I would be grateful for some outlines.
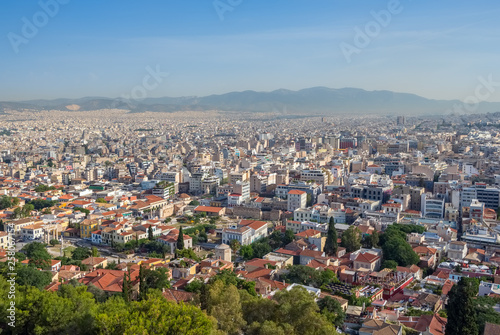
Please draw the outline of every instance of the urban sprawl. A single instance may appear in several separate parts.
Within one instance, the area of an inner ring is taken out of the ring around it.
[[[499,330],[479,313],[495,311],[500,293],[500,113],[490,114],[435,116],[378,116],[310,117],[280,113],[225,113],[221,112],[129,113],[118,110],[75,112],[25,110],[0,115],[0,262],[8,263],[15,254],[17,285],[34,285],[43,291],[61,292],[66,285],[85,286],[97,297],[120,295],[127,301],[141,301],[148,289],[177,304],[194,304],[218,320],[218,329],[227,333],[270,334],[262,331],[264,321],[250,315],[245,307],[251,299],[238,296],[239,307],[217,309],[211,293],[220,288],[213,282],[221,278],[251,293],[254,305],[275,300],[282,307],[286,292],[309,292],[320,314],[330,321],[333,331],[375,334],[444,334],[448,320],[467,290],[463,285],[476,285],[472,301],[482,301],[475,323],[487,335]],[[274,326],[279,327],[278,311],[270,317]],[[314,317],[299,327],[316,327]],[[240,316],[223,318],[221,312]]]

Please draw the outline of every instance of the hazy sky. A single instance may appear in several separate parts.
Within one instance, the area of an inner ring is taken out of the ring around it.
[[[252,0],[208,0],[188,1],[151,0],[145,1],[117,0],[97,1],[58,0],[58,9],[53,6],[55,0],[27,1],[1,0],[0,5],[0,100],[20,100],[46,98],[97,96],[115,97],[130,93],[136,86],[147,87],[147,97],[217,94],[245,90],[267,91],[281,88],[296,89],[318,86],[337,88],[347,87],[415,93],[429,98],[462,100],[471,95],[481,83],[479,77],[499,83],[490,85],[490,91],[482,90],[481,100],[500,101],[500,2],[496,0],[486,1],[402,1]],[[170,75],[156,81],[147,74],[157,67]],[[380,13],[377,22],[373,13]],[[44,2],[51,5],[42,10]]]

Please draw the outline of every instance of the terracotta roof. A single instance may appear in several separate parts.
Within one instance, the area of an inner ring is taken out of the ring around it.
[[[486,322],[483,334],[487,335],[488,334],[500,334],[500,325],[496,324],[491,324],[493,323]]]
[[[249,227],[255,230],[256,230],[264,226],[265,225],[267,225],[267,223],[263,221],[249,220],[241,220],[239,224],[239,225]]]
[[[432,315],[422,315],[419,319],[415,328],[418,331],[424,332],[428,328],[431,333],[435,335],[444,335],[444,327],[446,326],[447,320],[446,318],[443,318],[436,314]]]
[[[123,284],[123,279],[125,272],[118,270],[99,269],[87,274],[84,278],[80,279],[80,282],[86,285],[92,284],[97,287],[105,291],[112,292],[121,292]],[[137,280],[140,271],[131,271],[130,277],[133,282]]]
[[[367,253],[359,253],[355,259],[355,261],[359,262],[368,263],[372,263],[380,259],[380,257],[370,253],[366,252]]]
[[[299,190],[291,190],[287,193],[289,194],[296,195],[301,195],[306,193],[305,191]]]
[[[183,302],[188,302],[194,299],[195,294],[193,293],[183,291],[174,289],[165,289],[163,293],[163,295],[167,300],[172,301],[178,303],[182,301]]]
[[[253,258],[255,259],[250,260],[245,263],[246,266],[254,266],[262,268],[266,268],[266,264],[270,264],[270,265],[274,266],[278,263],[275,261],[266,260],[258,258]]]
[[[219,213],[223,208],[222,207],[204,206],[197,206],[194,210],[194,211],[203,212]]]
[[[294,235],[301,237],[308,237],[316,235],[321,233],[320,231],[312,229],[308,229],[306,230],[301,232]]]

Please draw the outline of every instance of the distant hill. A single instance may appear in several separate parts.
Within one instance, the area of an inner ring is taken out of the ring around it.
[[[138,101],[100,97],[88,97],[77,99],[34,100],[18,102],[0,102],[0,111],[16,110],[20,109],[41,110],[84,111],[114,108],[128,110],[134,113],[139,113],[147,111],[158,112],[169,112],[193,110],[197,111],[216,110],[223,111],[258,112],[269,113],[283,111],[291,115],[332,115],[349,114],[362,115],[367,114],[400,115],[448,114],[453,110],[453,106],[463,106],[459,100],[437,100],[427,99],[414,94],[385,91],[370,91],[354,88],[333,89],[324,87],[314,87],[295,91],[281,89],[269,92],[244,91],[201,97],[174,97],[148,98]],[[472,112],[477,113],[500,112],[500,103],[494,102],[480,102]],[[469,113],[466,109],[462,107],[455,109],[455,113]]]

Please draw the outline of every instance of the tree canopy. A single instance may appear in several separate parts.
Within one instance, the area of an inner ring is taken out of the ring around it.
[[[26,254],[27,258],[30,260],[30,264],[32,264],[38,267],[45,268],[49,266],[52,258],[48,252],[44,244],[37,242],[32,242],[25,245],[22,249]]]
[[[342,235],[341,241],[341,245],[346,248],[347,253],[348,252],[352,252],[360,249],[361,247],[362,234],[358,227],[352,226],[350,226]]]

